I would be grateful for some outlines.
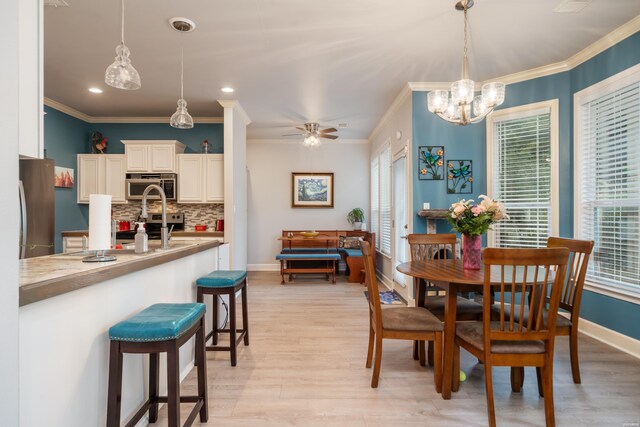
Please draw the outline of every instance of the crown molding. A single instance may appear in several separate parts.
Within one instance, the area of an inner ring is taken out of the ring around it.
[[[47,97],[44,97],[44,105],[57,110],[87,123],[138,123],[164,123],[168,124],[170,120],[170,117],[114,117],[90,116]],[[223,123],[224,119],[221,117],[194,117],[194,123]]]
[[[640,14],[634,18],[569,58],[563,61],[490,79],[478,83],[481,85],[487,82],[498,81],[507,84],[512,84],[547,76],[571,70],[639,31],[640,31]],[[409,85],[412,91],[428,91],[442,89],[449,89],[451,83],[429,82],[410,82]]]
[[[302,138],[292,138],[290,139],[247,139],[247,144],[284,144],[282,145],[291,144],[302,144]],[[366,139],[346,139],[326,140],[322,139],[322,145],[329,144],[338,144],[342,145],[347,144],[368,144],[370,140]]]
[[[378,122],[378,123],[368,137],[368,141],[372,141],[377,135],[381,130],[382,128],[395,112],[400,108],[402,104],[406,99],[412,92],[411,84],[407,82],[403,87],[390,106]]]
[[[252,122],[250,118],[246,112],[240,104],[238,100],[218,100],[218,103],[224,108],[232,108],[236,110],[240,115],[243,119],[246,126]]]

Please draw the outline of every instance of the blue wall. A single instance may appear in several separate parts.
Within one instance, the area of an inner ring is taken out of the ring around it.
[[[89,124],[45,105],[44,134],[44,145],[46,157],[54,159],[56,166],[72,167],[77,181],[77,154],[91,153],[90,140],[92,131],[99,131],[108,139],[107,154],[124,154],[124,146],[119,140],[179,140],[187,146],[185,153],[201,152],[201,144],[204,139],[209,141],[210,153],[223,153],[223,124],[195,124],[193,129],[185,130],[175,129],[166,124],[147,124],[113,123]],[[88,205],[77,204],[77,184],[73,189],[55,188],[55,244],[56,252],[61,252],[62,248],[61,231],[88,229]]]
[[[640,62],[640,33],[636,33],[570,71],[508,85],[505,102],[500,108],[506,108],[553,99],[559,99],[559,133],[560,235],[573,238],[573,94],[587,87]],[[432,208],[447,208],[454,202],[462,198],[475,198],[486,192],[486,123],[461,127],[446,123],[429,112],[426,107],[426,92],[413,92],[413,152],[417,154],[419,145],[445,145],[445,161],[452,159],[473,159],[473,194],[450,195],[446,193],[446,181],[420,181],[415,173],[413,180],[414,212],[420,210],[423,202],[430,202]],[[635,304],[585,290],[582,302],[581,317],[636,339],[640,339],[640,306]],[[426,231],[426,221],[416,215],[414,221],[414,232],[421,233]],[[438,232],[449,232],[451,227],[443,221],[438,221]]]

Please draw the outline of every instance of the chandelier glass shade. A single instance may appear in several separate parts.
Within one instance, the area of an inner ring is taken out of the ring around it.
[[[433,90],[427,94],[427,106],[429,111],[448,122],[460,125],[480,122],[498,106],[504,102],[505,94],[505,84],[497,82],[483,84],[479,95],[475,95],[475,84],[473,80],[469,79],[467,50],[467,31],[468,24],[467,11],[473,4],[473,0],[460,0],[455,8],[464,11],[464,44],[462,78],[451,84],[450,91],[444,90]]]
[[[177,109],[175,113],[171,116],[170,121],[170,125],[175,128],[182,129],[190,129],[194,127],[193,117],[188,113],[186,100],[184,100],[183,91],[183,79],[184,75],[183,66],[184,65],[183,48],[181,48],[181,79],[180,83],[181,87],[181,94],[180,98],[177,102]]]
[[[321,145],[320,139],[317,135],[311,134],[305,137],[303,141],[303,146],[312,148]]]
[[[141,88],[141,80],[139,74],[136,69],[132,66],[130,58],[130,51],[124,42],[124,0],[121,3],[122,8],[121,21],[121,42],[116,48],[116,54],[115,61],[105,70],[105,83],[110,86],[120,89],[129,90],[136,90]]]

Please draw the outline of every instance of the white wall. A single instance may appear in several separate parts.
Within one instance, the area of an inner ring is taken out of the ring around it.
[[[352,229],[346,218],[348,212],[357,206],[364,210],[367,223],[369,219],[369,147],[366,140],[350,141],[338,139],[334,142],[325,142],[319,147],[312,149],[303,147],[299,141],[248,140],[247,163],[249,171],[248,184],[248,231],[249,235],[248,264],[249,270],[279,270],[274,256],[281,251],[281,243],[277,240],[283,229],[306,230],[314,229],[323,230]],[[291,208],[292,172],[334,172],[334,208]]]
[[[414,154],[412,148],[412,100],[411,91],[407,85],[389,108],[370,136],[371,145],[370,157],[379,152],[387,143],[391,144],[391,157],[405,146],[408,146],[407,157],[407,197],[409,234],[413,231],[412,194],[411,186],[414,164]],[[385,284],[396,291],[409,301],[412,297],[409,291],[411,287],[393,286],[393,273],[391,259],[378,253],[377,264],[379,275]],[[398,139],[398,132],[402,133]],[[394,242],[392,238],[392,252]]]
[[[0,353],[0,426],[19,426],[19,396],[18,287],[18,192],[17,188],[18,176],[18,148],[19,144],[18,115],[16,106],[20,104],[18,90],[19,75],[18,64],[18,10],[19,0],[10,0],[3,3],[2,9],[4,22],[0,29],[0,55],[3,59],[3,64],[0,68],[0,134],[2,138],[2,156],[0,156],[0,180],[4,185],[0,186],[0,215],[3,219],[0,223],[0,268],[3,272],[0,287],[0,340],[3,344]]]

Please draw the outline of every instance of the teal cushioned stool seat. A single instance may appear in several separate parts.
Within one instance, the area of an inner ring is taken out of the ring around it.
[[[109,335],[111,340],[115,340],[135,342],[160,341],[175,339],[179,337],[198,321],[200,317],[205,313],[206,305],[199,303],[185,303],[181,304],[156,304],[152,305],[135,315],[115,325],[109,329]]]
[[[180,403],[195,403],[186,419],[185,426],[190,426],[198,414],[202,423],[208,421],[208,402],[205,343],[205,327],[204,318],[206,307],[203,303],[166,303],[152,305],[127,319],[120,322],[109,329],[110,346],[106,427],[120,426],[121,415],[123,365],[123,355],[128,354],[149,354],[148,398],[125,425],[136,425],[147,412],[149,424],[157,421],[160,403],[167,403],[167,426],[172,427],[180,427]],[[195,359],[197,370],[197,395],[180,395],[180,347],[192,340],[195,335]],[[160,396],[160,353],[166,353],[167,396]]]
[[[196,280],[196,284],[199,286],[208,287],[230,287],[243,280],[246,278],[246,271],[240,270],[216,270]]]
[[[197,279],[197,301],[203,303],[205,295],[213,296],[211,331],[205,335],[205,342],[212,338],[212,345],[205,346],[207,351],[230,351],[231,366],[237,366],[237,347],[240,341],[244,341],[245,346],[249,345],[247,286],[247,273],[243,270],[217,270]],[[228,310],[229,327],[220,328],[218,324],[218,306],[221,295],[226,295],[229,301]],[[242,328],[237,327],[236,310],[236,292],[241,292],[242,318]],[[218,345],[218,336],[220,332],[229,333],[229,345]]]

